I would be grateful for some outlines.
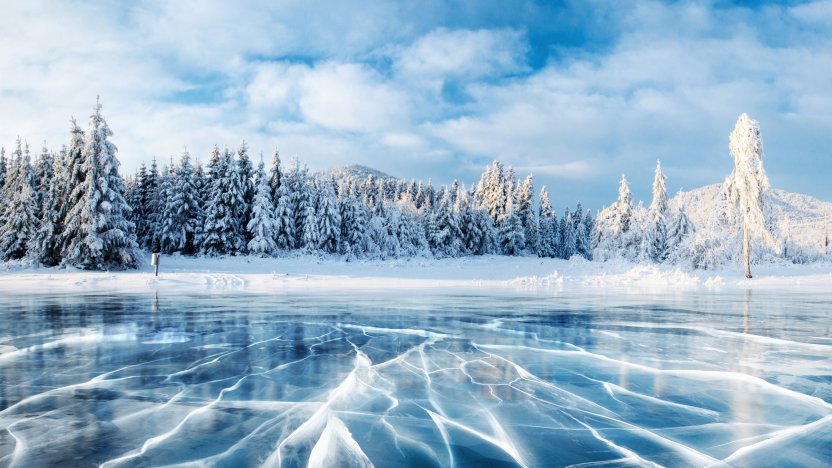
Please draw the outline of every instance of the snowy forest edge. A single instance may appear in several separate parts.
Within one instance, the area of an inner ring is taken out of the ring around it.
[[[575,256],[598,261],[621,259],[642,263],[664,263],[709,270],[731,263],[806,263],[829,258],[829,240],[819,250],[796,245],[780,229],[771,209],[771,191],[763,166],[763,149],[759,123],[742,114],[728,142],[736,167],[723,183],[720,198],[708,224],[695,226],[682,206],[670,211],[665,176],[659,163],[655,169],[652,200],[648,208],[634,204],[626,178],[621,179],[618,199],[595,216],[578,205],[557,215],[543,186],[536,198],[533,175],[518,179],[512,168],[495,161],[485,169],[478,183],[468,187],[455,182],[435,189],[431,182],[345,174],[339,178],[311,174],[296,161],[285,167],[276,150],[268,167],[262,160],[255,169],[245,142],[235,151],[214,146],[206,167],[193,163],[187,151],[160,170],[155,160],[125,180],[120,174],[116,146],[110,141],[112,134],[97,102],[85,133],[72,119],[69,142],[57,153],[44,147],[33,163],[28,146],[19,140],[9,159],[0,151],[0,260],[47,266],[65,266],[93,270],[135,268],[146,251],[213,257],[229,255],[284,256],[296,252],[336,256],[343,259],[447,258],[489,254],[567,258]]]

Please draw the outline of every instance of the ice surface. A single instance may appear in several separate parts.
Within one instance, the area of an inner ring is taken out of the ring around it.
[[[725,293],[691,292],[672,295],[562,294],[527,292],[432,294],[425,293],[323,294],[157,296],[137,294],[46,295],[3,295],[0,307],[0,466],[475,466],[756,466],[774,464],[821,466],[832,464],[832,297],[827,294],[772,294],[759,291]]]

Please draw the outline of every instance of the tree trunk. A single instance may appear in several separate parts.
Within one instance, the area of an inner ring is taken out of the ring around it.
[[[746,278],[752,278],[750,267],[750,256],[751,250],[750,241],[747,223],[744,223],[743,228],[743,252],[745,268],[745,274]]]

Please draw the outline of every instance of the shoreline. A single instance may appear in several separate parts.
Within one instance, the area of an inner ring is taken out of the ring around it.
[[[152,292],[207,293],[223,291],[260,293],[281,293],[297,291],[373,291],[386,290],[443,291],[464,290],[485,292],[492,291],[610,292],[661,293],[707,291],[711,292],[745,290],[832,292],[832,263],[805,265],[755,265],[755,278],[747,280],[739,268],[708,271],[692,271],[669,265],[642,265],[622,261],[592,262],[577,258],[569,260],[528,257],[487,256],[444,259],[417,258],[380,261],[357,260],[348,262],[340,258],[306,255],[278,258],[237,257],[198,258],[175,255],[162,257],[159,278],[153,277],[153,267],[146,263],[135,270],[106,272],[55,268],[30,267],[8,263],[0,267],[0,291],[8,293],[61,292]]]

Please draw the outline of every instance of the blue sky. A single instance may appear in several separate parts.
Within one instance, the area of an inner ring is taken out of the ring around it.
[[[357,162],[398,176],[469,183],[495,158],[514,166],[520,175],[533,172],[538,186],[547,185],[559,210],[579,200],[595,209],[614,200],[620,175],[626,173],[637,199],[648,199],[655,159],[663,160],[671,192],[720,181],[732,170],[726,140],[738,116],[744,111],[761,122],[769,177],[773,186],[832,200],[832,2],[659,2],[599,1],[355,2],[347,1],[224,2],[14,2],[4,6],[4,23],[0,33],[0,140],[8,149],[18,134],[38,150],[44,140],[55,149],[67,139],[67,119],[74,114],[85,126],[90,107],[99,93],[126,171],[132,172],[141,160],[179,156],[184,146],[203,161],[214,143],[236,147],[244,137],[256,154],[278,148],[285,161],[295,156],[315,170]]]

